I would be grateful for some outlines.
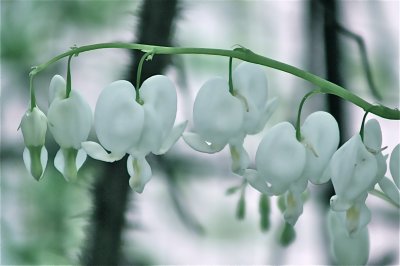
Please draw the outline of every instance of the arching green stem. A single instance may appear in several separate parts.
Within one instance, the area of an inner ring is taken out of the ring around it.
[[[232,68],[233,58],[231,57],[229,57],[229,80],[228,78],[229,84],[229,91],[231,95],[234,95],[233,81],[232,78]]]
[[[356,105],[365,110],[369,110],[369,112],[386,119],[400,120],[400,111],[397,109],[392,109],[382,105],[373,105],[340,86],[326,80],[318,76],[290,65],[262,56],[244,48],[237,48],[233,50],[216,49],[208,48],[174,47],[159,46],[130,43],[99,43],[101,44],[96,44],[78,47],[74,49],[61,54],[53,58],[47,62],[36,67],[30,74],[35,75],[55,62],[72,54],[80,53],[93,50],[109,48],[116,48],[140,50],[144,52],[150,52],[153,54],[197,54],[230,57],[253,63],[258,64],[286,72],[308,81],[320,88],[322,93],[332,94],[351,102]]]
[[[298,111],[296,125],[296,137],[299,142],[302,140],[300,124],[301,124],[301,114],[303,106],[306,100],[311,96],[318,93],[321,93],[321,91],[320,89],[316,89],[306,94],[302,99],[299,106]]]
[[[71,66],[71,60],[74,55],[75,54],[71,54],[68,58],[67,70],[66,85],[66,98],[69,98],[71,91],[71,69],[70,64]]]

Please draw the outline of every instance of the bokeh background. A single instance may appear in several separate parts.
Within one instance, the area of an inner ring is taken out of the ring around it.
[[[271,229],[267,232],[261,232],[258,205],[259,193],[249,187],[246,191],[246,218],[238,221],[235,215],[239,194],[226,195],[226,189],[241,183],[241,178],[230,173],[229,151],[225,149],[218,154],[206,155],[193,152],[181,139],[166,156],[149,158],[155,174],[142,195],[129,190],[125,161],[113,164],[99,163],[89,158],[80,171],[78,182],[68,184],[54,168],[52,161],[58,148],[49,134],[46,145],[50,158],[43,181],[37,182],[25,171],[22,159],[23,144],[22,133],[16,130],[29,102],[29,85],[28,74],[32,66],[42,63],[74,46],[116,41],[230,49],[240,45],[261,54],[293,65],[330,79],[366,99],[393,107],[399,107],[399,33],[400,1],[380,1],[254,0],[195,0],[91,1],[1,0],[1,245],[1,265],[85,265],[188,264],[332,264],[325,227],[325,216],[332,191],[331,185],[309,186],[310,197],[296,226],[296,240],[286,248],[278,242],[283,221],[274,197],[271,202]],[[193,102],[197,91],[206,80],[214,76],[228,77],[228,59],[219,57],[187,55],[174,57],[157,56],[144,66],[144,76],[162,72],[170,77],[177,86],[179,101],[177,121],[189,120],[190,131]],[[116,79],[134,80],[139,53],[124,50],[108,49],[79,54],[72,62],[72,84],[87,100],[93,109],[101,89]],[[399,264],[399,211],[382,200],[370,195],[366,203],[373,213],[369,227],[370,241],[370,264]],[[253,161],[258,144],[268,128],[283,120],[295,121],[299,101],[312,85],[288,74],[265,68],[269,81],[269,96],[279,98],[280,105],[262,133],[246,138],[245,145]],[[361,109],[339,100],[318,95],[308,101],[303,116],[317,110],[328,110],[334,113],[341,125],[343,142],[358,131],[363,113]],[[38,105],[44,112],[48,109],[47,91],[52,76],[56,74],[66,75],[66,59],[55,63],[34,79]],[[387,155],[400,140],[399,122],[379,119],[384,133],[383,143]],[[359,35],[365,44],[374,84],[382,99],[375,98],[365,73],[365,64],[357,44],[345,30]]]

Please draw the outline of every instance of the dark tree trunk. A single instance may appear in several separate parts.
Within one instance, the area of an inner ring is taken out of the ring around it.
[[[87,240],[85,249],[83,250],[82,263],[86,265],[117,265],[124,261],[121,254],[121,237],[123,233],[125,222],[125,214],[131,189],[128,182],[129,178],[126,167],[126,158],[112,164],[106,163],[101,164],[102,169],[102,173],[96,180],[93,186],[93,211],[89,220]],[[137,30],[138,34],[137,43],[143,43],[165,45],[170,45],[171,37],[174,26],[174,20],[178,13],[177,0],[145,0],[142,6]],[[142,81],[151,75],[160,74],[165,68],[169,62],[167,56],[155,56],[151,62],[146,62],[142,74]],[[128,79],[132,84],[136,85],[136,69],[141,55],[139,51],[134,51],[132,64],[128,71]]]

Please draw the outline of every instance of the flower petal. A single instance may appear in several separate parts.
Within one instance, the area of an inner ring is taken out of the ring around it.
[[[331,179],[337,196],[339,197],[341,202],[351,202],[357,199],[360,195],[368,190],[371,186],[377,175],[378,168],[377,161],[374,155],[367,150],[361,140],[360,134],[354,136],[338,149],[333,156],[330,162]]]
[[[370,119],[365,123],[364,130],[364,137],[363,141],[366,147],[371,150],[376,152],[380,151],[382,144],[382,134],[381,129],[379,123],[376,119]]]
[[[265,178],[266,181],[271,184],[271,188],[276,196],[285,192],[293,182],[300,178],[306,162],[306,153],[305,149],[301,143],[297,141],[294,128],[289,122],[282,122],[271,128],[264,137],[259,146],[256,155],[256,164],[259,175]]]
[[[102,146],[106,149],[116,154],[125,154],[132,146],[138,142],[142,132],[144,120],[144,112],[143,107],[136,102],[136,94],[134,86],[129,81],[119,80],[110,84],[103,89],[97,101],[95,110],[94,123],[97,136]]]
[[[298,193],[294,191],[288,190],[285,195],[285,205],[286,207],[284,211],[284,217],[285,221],[293,226],[295,226],[296,223],[299,217],[303,212],[303,201],[301,195],[301,193]]]
[[[143,105],[144,113],[144,122],[142,132],[138,142],[131,147],[128,152],[136,157],[141,157],[145,156],[150,152],[159,150],[162,144],[162,134],[161,123],[160,118],[154,109],[152,105]]]
[[[193,119],[195,131],[206,141],[217,144],[227,143],[230,138],[237,135],[242,130],[244,110],[240,100],[230,94],[228,84],[223,78],[215,78],[214,79],[208,80],[200,89],[196,97],[193,108]]]
[[[396,203],[400,205],[400,193],[398,189],[395,185],[389,178],[385,177],[384,177],[379,181],[379,185],[383,192],[392,200]]]
[[[242,175],[244,170],[247,169],[250,163],[250,159],[248,154],[246,150],[244,149],[243,145],[243,141],[240,143],[230,143],[229,145],[232,162],[232,167],[231,165],[232,172],[238,174],[238,175]]]
[[[160,155],[166,153],[178,140],[181,136],[187,125],[188,121],[185,121],[180,123],[174,127],[172,129],[164,140],[163,144],[162,144],[160,149],[156,152],[153,154]]]
[[[76,180],[78,171],[86,159],[87,156],[85,151],[82,149],[78,150],[71,148],[66,148],[68,149],[61,148],[57,153],[55,157],[54,162],[55,167],[64,177],[68,181],[72,181]]]
[[[150,166],[144,157],[138,158],[134,158],[131,154],[128,158],[127,162],[127,166],[128,172],[130,176],[129,184],[132,189],[136,192],[138,193],[142,193],[147,182],[149,182],[152,176],[152,171]]]
[[[329,162],[332,156],[337,149],[339,144],[339,128],[335,119],[330,113],[319,111],[309,115],[304,122],[301,128],[301,134],[303,138],[302,143],[305,144],[307,155],[307,159],[303,174],[305,176],[314,184],[321,184],[328,181],[329,179],[322,180],[323,173]]]
[[[62,99],[66,97],[66,83],[63,77],[59,75],[55,75],[51,80],[49,88],[49,106],[54,100],[55,99]]]
[[[338,213],[333,211],[329,211],[328,216],[328,229],[331,246],[331,251],[333,256],[336,260],[337,264],[342,265],[364,265],[367,263],[369,254],[369,240],[368,231],[367,227],[362,228],[359,232],[350,237],[348,234],[346,229],[340,220]]]
[[[185,142],[192,148],[197,151],[205,153],[211,153],[209,154],[215,153],[220,151],[224,148],[226,144],[222,145],[210,143],[204,140],[199,134],[190,132],[183,132],[182,136]]]
[[[244,171],[243,176],[252,187],[262,193],[268,195],[273,195],[272,191],[270,187],[266,182],[265,179],[260,176],[259,176],[257,171],[253,169],[247,169],[245,170]]]
[[[47,119],[45,115],[38,107],[34,107],[33,109],[26,112],[21,120],[20,126],[24,139],[25,146],[43,146],[45,142],[45,138],[47,129]]]
[[[152,76],[144,81],[140,88],[140,96],[144,102],[144,106],[149,105],[153,106],[161,124],[162,136],[163,139],[167,137],[173,127],[176,116],[177,108],[177,96],[175,87],[171,80],[167,77],[163,75],[156,75]]]
[[[43,174],[47,164],[48,157],[48,153],[45,147],[43,146],[41,147],[33,147],[25,148],[23,152],[23,160],[26,168],[31,175],[38,181],[43,177]]]
[[[125,154],[121,154],[109,153],[99,144],[95,142],[91,141],[81,142],[82,149],[83,148],[88,155],[94,159],[107,162],[113,162],[121,159]]]
[[[63,148],[69,148],[80,149],[81,142],[86,140],[90,132],[92,121],[92,112],[87,102],[76,92],[72,91],[69,98],[61,99],[55,98],[51,104],[48,111],[48,120],[49,128],[56,142]]]
[[[389,165],[391,174],[394,182],[399,189],[400,189],[400,169],[399,171],[400,163],[400,144],[397,144],[393,150],[391,154]]]
[[[257,133],[264,129],[265,126],[268,121],[277,108],[279,103],[278,98],[274,97],[266,103],[264,109],[260,115],[260,116],[257,127],[256,128],[254,132]],[[249,134],[253,134],[251,133],[249,132]]]

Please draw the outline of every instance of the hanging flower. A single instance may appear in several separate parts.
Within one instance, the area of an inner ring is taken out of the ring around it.
[[[86,153],[81,148],[81,142],[86,140],[90,131],[92,120],[92,113],[90,107],[84,99],[75,91],[71,91],[70,96],[67,98],[63,97],[60,90],[54,94],[50,94],[50,97],[55,97],[53,98],[48,111],[48,122],[49,128],[55,140],[60,147],[60,149],[57,153],[54,162],[56,169],[61,172],[67,181],[74,180],[77,176],[77,172],[86,159]],[[50,84],[52,84],[59,88],[57,85],[63,82],[59,76],[55,76]],[[52,91],[52,87],[50,87],[50,91]]]
[[[363,227],[360,231],[350,236],[346,228],[342,222],[340,217],[340,213],[330,210],[327,217],[329,238],[330,238],[331,253],[336,260],[337,264],[342,265],[364,265],[367,263],[369,255],[369,238],[368,231],[367,227]]]
[[[177,98],[175,86],[166,76],[158,75],[151,77],[144,81],[140,89],[141,98],[143,102],[144,118],[144,125],[138,142],[132,146],[128,152],[130,155],[127,163],[128,171],[131,177],[129,183],[132,189],[139,193],[143,191],[146,183],[151,179],[152,173],[151,168],[144,157],[151,152],[158,155],[166,153],[176,142],[182,134],[187,124],[187,120],[173,127],[175,121],[177,109]]]
[[[130,82],[122,80],[114,82],[109,85],[102,91],[96,104],[95,115],[95,125],[96,133],[101,144],[89,141],[83,142],[82,146],[92,158],[108,162],[112,162],[121,159],[126,153],[130,154],[127,163],[127,168],[131,177],[130,185],[134,191],[141,193],[145,185],[150,179],[152,175],[151,168],[144,157],[151,152],[155,154],[163,154],[169,150],[182,134],[187,122],[184,122],[173,127],[176,115],[177,105],[176,89],[172,82],[165,76],[157,75],[150,78],[144,81],[140,90],[143,106],[136,102],[136,92],[134,87]],[[106,148],[110,153],[105,150]]]
[[[47,162],[48,158],[48,154],[46,149],[44,145],[45,143],[45,137],[47,129],[47,119],[45,115],[38,107],[34,107],[32,110],[28,110],[22,118],[20,125],[21,130],[24,138],[25,148],[23,152],[23,160],[26,167],[30,174],[38,181],[42,178]]]
[[[220,151],[229,143],[232,159],[232,171],[241,175],[249,164],[249,157],[243,146],[244,137],[248,134],[255,134],[261,131],[276,107],[276,99],[267,102],[267,80],[261,66],[243,62],[233,71],[233,94],[229,92],[228,82],[221,78],[215,78],[208,81],[203,85],[197,94],[193,109],[193,118],[195,133],[184,133],[183,137],[186,143],[194,149],[201,152],[210,153],[214,153]]]
[[[121,159],[128,151],[139,139],[142,131],[144,118],[144,112],[142,106],[136,102],[136,93],[135,89],[131,83],[123,80],[119,80],[111,83],[103,89],[97,101],[94,116],[94,124],[97,137],[101,145],[95,142],[89,141],[83,142],[82,146],[89,156],[95,159],[108,162],[112,162]],[[107,149],[111,153],[106,153]]]
[[[344,211],[350,208],[359,197],[367,191],[368,191],[376,179],[378,171],[378,164],[374,155],[368,151],[363,143],[359,134],[357,134],[340,147],[333,156],[330,162],[329,171],[336,194],[331,200],[331,206],[334,211]]]

